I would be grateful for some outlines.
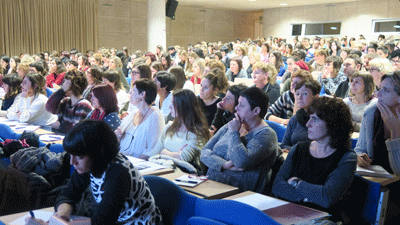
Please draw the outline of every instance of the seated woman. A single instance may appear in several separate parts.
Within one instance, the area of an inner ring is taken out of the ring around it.
[[[217,105],[221,100],[220,96],[218,98],[218,93],[225,88],[224,83],[220,80],[224,79],[220,76],[219,76],[212,72],[208,72],[204,77],[202,81],[201,82],[201,87],[199,96],[197,98],[200,104],[202,110],[206,117],[207,123],[210,127],[217,111]]]
[[[302,141],[311,141],[308,137],[308,130],[305,124],[309,121],[309,116],[306,111],[314,99],[318,97],[321,89],[321,85],[317,81],[310,79],[306,79],[297,83],[295,89],[295,97],[296,107],[299,108],[294,116],[290,120],[287,126],[285,134],[280,147],[284,152],[288,152],[293,146]]]
[[[129,101],[129,94],[125,92],[126,91],[121,88],[123,88],[122,85],[120,78],[120,76],[116,70],[108,70],[104,72],[103,73],[102,75],[103,83],[110,85],[113,88],[117,98],[118,109],[122,109],[125,104],[125,103]]]
[[[164,53],[161,55],[160,62],[162,63],[163,69],[164,71],[168,71],[168,70],[171,66],[172,65],[171,58],[170,54],[168,53]]]
[[[237,85],[233,85],[228,88],[225,97],[218,103],[217,104],[217,111],[212,122],[211,126],[210,131],[212,135],[223,126],[235,118],[235,112],[236,112],[235,108],[238,104],[238,100],[241,92],[248,88],[243,84],[239,84]]]
[[[2,103],[0,115],[1,116],[5,117],[7,115],[7,111],[11,106],[18,95],[21,91],[21,87],[22,79],[17,75],[19,74],[8,74],[3,77],[3,83],[2,87],[4,90],[5,94],[4,99]]]
[[[276,81],[277,72],[274,66],[269,63],[259,62],[253,65],[253,81],[255,85],[252,87],[256,87],[264,91],[267,95],[269,100],[269,104],[273,104],[279,98],[280,94],[280,87],[278,83]]]
[[[188,64],[187,64],[185,69],[185,73],[188,78],[191,78],[193,75],[193,65],[194,61],[198,58],[198,55],[194,52],[193,51],[188,53]]]
[[[81,72],[86,72],[89,68],[90,65],[87,57],[84,55],[80,53],[77,56],[78,70],[83,71]]]
[[[205,60],[201,58],[197,58],[193,63],[192,67],[192,71],[193,73],[190,80],[194,85],[199,84],[201,83],[203,75],[204,75],[205,64]]]
[[[235,118],[220,129],[208,142],[203,148],[200,159],[208,168],[207,177],[212,180],[238,187],[240,191],[252,191],[262,193],[270,179],[272,173],[271,168],[279,154],[279,150],[276,133],[269,127],[263,119],[267,110],[268,96],[258,88],[252,87],[241,92],[236,110]]]
[[[152,76],[154,79],[155,74],[160,71],[163,71],[163,67],[161,63],[162,62],[156,61],[155,61],[151,63],[150,66]],[[131,84],[135,82],[131,81]]]
[[[176,79],[175,76],[165,71],[161,71],[156,73],[154,80],[157,86],[157,96],[155,102],[155,104],[156,108],[160,110],[164,118],[164,120],[166,120],[171,110],[170,108],[171,104],[172,96],[171,92],[175,87],[176,83]]]
[[[233,57],[230,61],[230,67],[226,72],[226,76],[230,82],[234,82],[235,78],[249,78],[249,77],[246,71],[243,67],[242,64],[242,60],[238,57]]]
[[[323,72],[325,64],[325,61],[328,56],[329,56],[328,49],[317,49],[314,54],[314,58],[315,60],[312,64],[313,69],[314,67],[314,71]]]
[[[246,69],[249,67],[250,63],[249,61],[249,57],[247,55],[247,47],[243,46],[245,45],[238,44],[236,47],[235,52],[236,57],[239,57],[242,61],[242,67]]]
[[[118,115],[118,111],[117,98],[115,92],[111,86],[106,84],[101,84],[93,88],[91,96],[91,104],[94,109],[87,115],[86,119],[103,120],[109,125],[112,130],[117,129],[121,122],[121,121]]]
[[[158,154],[165,155],[184,161],[191,163],[196,169],[200,169],[200,156],[201,150],[210,137],[205,117],[201,111],[200,106],[197,102],[194,93],[189,90],[182,89],[173,93],[171,108],[171,116],[175,119],[168,123],[164,128],[160,139],[150,155]]]
[[[358,155],[358,166],[367,166],[372,164],[376,165],[380,165],[390,173],[400,175],[400,90],[400,70],[396,70],[395,72],[383,75],[380,84],[380,89],[377,95],[378,99],[378,102],[373,102],[369,107],[365,109],[361,125],[360,134],[355,150]]]
[[[115,70],[120,77],[120,81],[124,90],[129,93],[130,87],[124,74],[122,70],[123,65],[121,60],[120,58],[115,56],[110,59],[108,63],[108,70]]]
[[[317,79],[324,88],[325,89],[325,93],[329,95],[333,95],[341,82],[342,82],[348,79],[347,78],[343,73],[339,73],[339,72],[341,68],[342,60],[340,56],[330,56],[326,58],[325,67],[323,72],[321,72]]]
[[[313,80],[312,75],[307,71],[299,69],[294,72],[290,79],[291,81],[290,86],[290,90],[283,93],[268,109],[265,119],[282,124],[286,126],[292,116],[296,113],[297,109],[295,109],[295,98],[294,96],[295,92],[295,88],[297,84],[304,80]]]
[[[57,116],[50,113],[45,110],[45,105],[48,100],[44,93],[45,80],[41,74],[35,73],[28,73],[24,78],[22,84],[21,82],[22,92],[16,98],[14,102],[11,106],[7,111],[7,118],[11,120],[15,120],[41,126],[48,125],[53,123],[57,120]]]
[[[246,70],[248,77],[252,77],[252,75],[251,75],[253,71],[252,67],[255,63],[260,62],[260,54],[257,52],[253,52],[249,54],[249,65]]]
[[[64,82],[61,88],[57,91],[51,95],[46,104],[46,110],[53,114],[58,114],[58,120],[50,125],[53,129],[58,129],[59,132],[64,133],[68,133],[72,128],[74,126],[82,120],[85,119],[92,109],[91,103],[86,99],[81,96],[83,92],[87,86],[88,83],[85,76],[82,72],[75,69],[70,71],[66,73]]]
[[[119,152],[119,143],[114,133],[104,121],[99,121],[85,120],[78,124],[68,133],[64,139],[63,144],[65,151],[71,155],[70,163],[76,168],[70,179],[56,200],[55,205],[56,211],[55,216],[59,217],[64,220],[69,221],[75,205],[77,205],[86,189],[90,187],[94,197],[91,206],[90,212],[91,224],[161,224],[161,214],[155,203],[155,201],[146,182],[131,162]],[[26,220],[27,224],[45,224],[44,221],[35,219],[31,217]]]
[[[185,73],[183,68],[179,66],[172,66],[169,70],[168,72],[174,75],[177,81],[176,85],[175,86],[174,91],[180,90],[182,89],[186,89],[191,90],[194,94],[194,86],[192,82],[186,78]]]
[[[103,82],[102,77],[102,70],[99,66],[95,65],[91,65],[88,70],[85,71],[86,76],[88,84],[82,95],[82,97],[90,101],[91,97],[91,93],[93,89],[96,85],[100,84]]]
[[[54,58],[50,61],[49,66],[49,75],[46,76],[46,87],[50,88],[54,88],[59,89],[61,84],[63,83],[66,69],[65,68],[63,62],[58,58]]]
[[[134,83],[130,93],[130,102],[139,109],[134,113],[131,113],[123,119],[120,127],[115,132],[120,142],[120,149],[121,153],[128,155],[147,159],[151,154],[161,135],[163,129],[165,125],[164,118],[160,111],[155,107],[151,106],[155,99],[157,94],[157,86],[154,81],[147,79],[139,79]]]
[[[272,51],[269,56],[269,63],[270,63],[274,66],[277,71],[277,77],[281,78],[285,72],[286,69],[285,68],[284,63],[283,65],[282,55],[280,51],[274,50],[276,51]]]
[[[351,83],[350,92],[352,96],[344,99],[344,102],[350,107],[352,115],[353,125],[354,123],[355,132],[360,132],[360,128],[365,109],[373,102],[378,100],[374,99],[373,96],[375,89],[375,84],[372,75],[368,72],[361,71],[357,71],[351,78]]]
[[[355,173],[357,160],[355,152],[350,149],[350,139],[353,128],[350,110],[348,106],[339,98],[320,97],[315,99],[309,107],[308,111],[310,118],[306,125],[308,129],[308,137],[312,142],[300,142],[293,147],[287,157],[280,169],[274,182],[272,190],[273,194],[278,197],[289,201],[327,210],[331,214],[335,216],[337,207],[339,208],[341,199],[347,192],[352,182]]]

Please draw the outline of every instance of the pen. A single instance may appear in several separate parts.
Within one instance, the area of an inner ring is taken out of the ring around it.
[[[56,136],[50,136],[48,137],[53,138],[57,140],[61,140],[63,138]]]
[[[29,212],[32,218],[35,218],[35,216],[32,210],[30,211]]]
[[[179,182],[189,183],[198,184],[198,182],[196,181],[186,180],[174,179]]]

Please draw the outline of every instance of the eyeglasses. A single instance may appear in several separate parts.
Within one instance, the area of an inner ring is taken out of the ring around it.
[[[367,71],[369,72],[373,72],[374,70],[379,71],[381,71],[377,68],[368,68]]]
[[[400,62],[400,60],[392,60],[392,62],[391,60],[392,64],[399,64]]]

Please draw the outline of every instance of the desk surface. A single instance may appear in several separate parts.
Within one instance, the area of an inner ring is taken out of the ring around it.
[[[207,199],[220,199],[228,197],[239,193],[239,188],[235,187],[210,180],[206,180],[206,181],[202,183],[195,187],[181,187],[189,193],[192,194],[191,192],[195,192],[194,195],[197,197],[203,195],[207,197]],[[172,181],[173,180],[185,174],[182,172],[175,172],[175,173],[163,175],[159,176],[165,178]],[[195,193],[199,193],[201,195],[196,195]]]
[[[292,224],[319,219],[324,219],[330,216],[328,213],[317,210],[307,207],[303,206],[293,203],[288,203],[288,204],[269,209],[262,211],[281,224]],[[226,199],[231,200],[255,194],[256,193],[251,191],[248,191],[225,198]],[[284,209],[294,210],[290,211]],[[269,196],[267,197],[274,198]]]
[[[29,211],[23,212],[12,214],[7,215],[3,216],[0,217],[0,221],[6,224],[8,224],[17,219],[21,217],[26,215],[26,214],[30,212]],[[47,208],[40,209],[38,210],[50,212],[54,212],[54,207],[49,207]]]

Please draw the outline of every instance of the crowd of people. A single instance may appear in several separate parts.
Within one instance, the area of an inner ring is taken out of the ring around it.
[[[152,53],[137,51],[129,55],[126,48],[121,50],[101,48],[96,52],[81,53],[77,50],[39,53],[35,55],[1,56],[0,81],[5,93],[0,115],[9,119],[44,126],[49,126],[66,135],[63,148],[72,156],[71,162],[76,168],[76,173],[58,201],[59,216],[69,217],[71,210],[69,203],[77,200],[76,194],[83,191],[76,182],[88,183],[96,181],[121,190],[118,194],[108,192],[95,197],[99,211],[93,215],[94,221],[101,221],[111,203],[101,200],[113,195],[131,202],[137,187],[125,188],[117,186],[122,182],[114,177],[143,181],[143,177],[132,174],[125,155],[156,161],[161,157],[173,159],[175,163],[188,163],[197,175],[207,175],[209,179],[235,186],[241,191],[252,191],[268,194],[294,202],[322,208],[335,215],[352,182],[357,164],[364,167],[374,164],[380,165],[392,174],[400,175],[400,42],[382,36],[368,43],[361,34],[358,38],[323,38],[319,37],[288,40],[277,38],[258,39],[225,43],[201,42],[187,47],[171,46],[165,51],[159,44]],[[153,202],[146,210],[143,205],[134,205],[148,214],[121,215],[133,209],[119,204],[109,219],[124,221],[147,218],[152,221],[160,221],[158,212],[150,195],[146,200]],[[283,140],[279,143],[275,132],[266,122],[275,122],[287,127]],[[284,151],[289,155],[278,172],[272,169]],[[355,149],[350,149],[350,138],[353,131],[361,133]],[[106,153],[103,146],[95,141],[101,139],[111,141],[112,152]],[[87,147],[88,142],[102,151],[94,152]],[[109,158],[107,162],[101,159],[104,153]],[[84,132],[92,132],[100,137],[88,135]],[[116,173],[122,167],[123,175]],[[273,190],[266,193],[270,184]],[[113,179],[106,176],[113,173]],[[83,177],[87,172],[92,175]]]

